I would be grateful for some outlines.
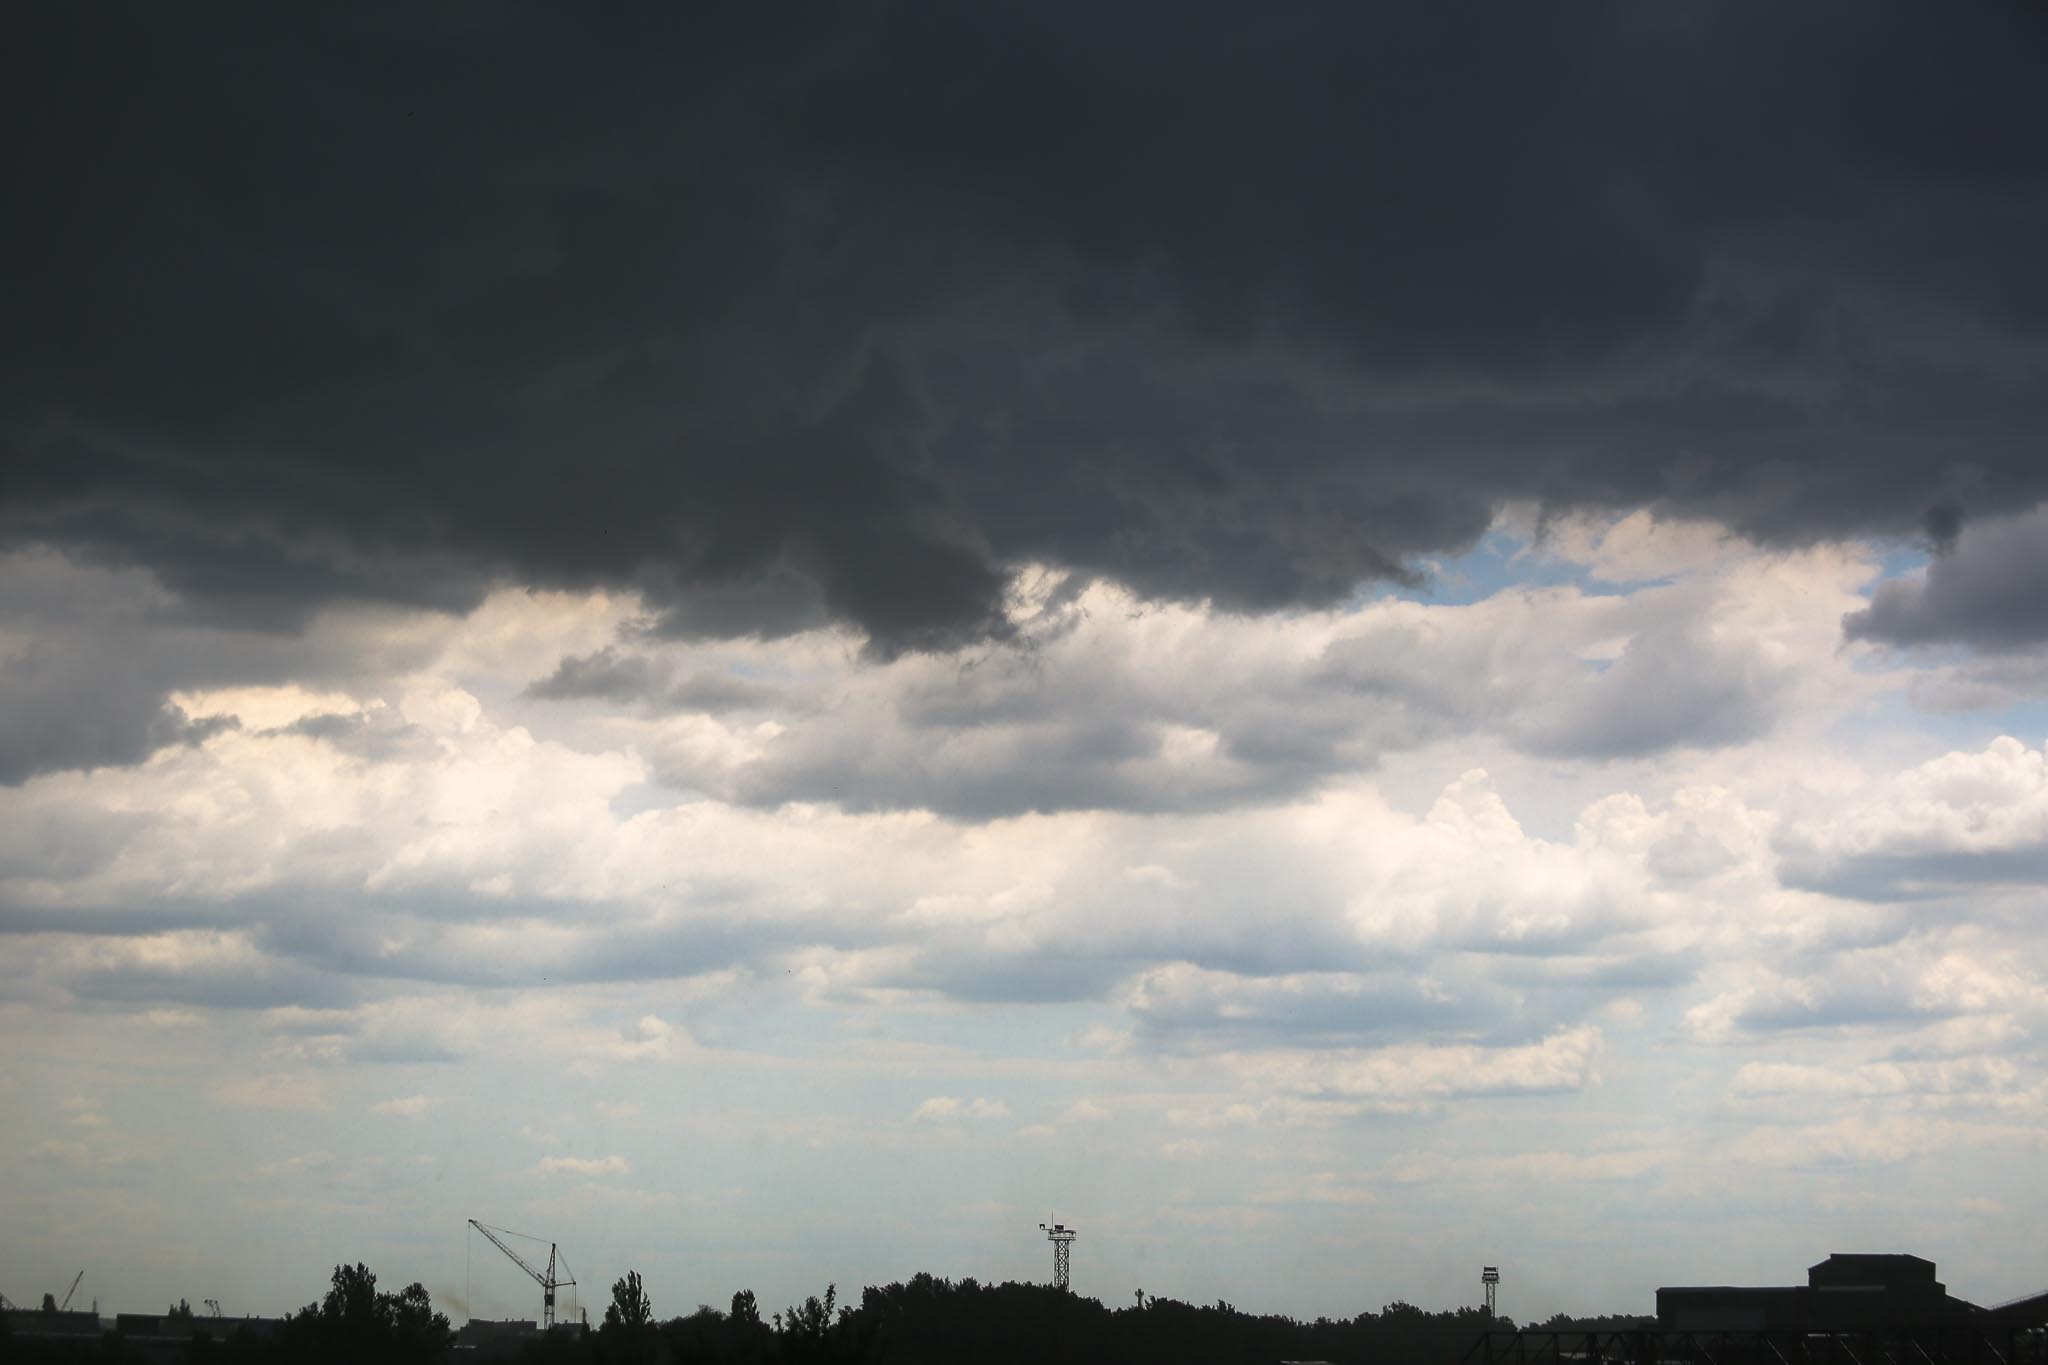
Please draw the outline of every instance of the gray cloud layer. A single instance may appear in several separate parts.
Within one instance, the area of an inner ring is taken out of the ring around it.
[[[1243,7],[902,6],[873,10],[469,11],[29,7],[7,16],[15,201],[1,233],[16,271],[0,376],[0,542],[44,542],[152,570],[196,619],[276,629],[339,597],[463,607],[492,580],[640,586],[679,634],[776,634],[838,618],[886,654],[1001,635],[1007,566],[1029,557],[1123,579],[1143,594],[1259,609],[1323,602],[1478,536],[1501,498],[1706,514],[1768,541],[1868,531],[1952,537],[1958,518],[2048,495],[2039,368],[2048,331],[2045,14],[1996,3],[1943,12],[1862,3],[1502,10],[1306,8],[1252,22]],[[133,751],[125,735],[73,746],[96,755]]]
[[[1963,644],[1991,651],[2010,651],[2048,639],[2048,517],[2048,511],[2036,508],[2031,514],[1976,524],[1951,547],[1932,561],[1923,579],[1892,580],[1877,587],[1870,608],[1845,618],[1848,636],[1902,645]]]
[[[1018,594],[1013,644],[858,667],[821,657],[815,637],[785,644],[718,646],[639,641],[563,658],[525,690],[530,698],[584,704],[558,716],[630,708],[657,778],[673,786],[754,806],[827,801],[848,809],[920,808],[972,820],[1079,807],[1160,812],[1241,808],[1299,796],[1334,778],[1375,768],[1387,756],[1456,737],[1490,736],[1521,753],[1576,760],[1622,760],[1760,741],[1832,688],[1853,685],[1834,634],[1863,569],[1823,551],[1812,556],[1755,558],[1627,594],[1512,589],[1461,607],[1388,599],[1351,610],[1255,621],[1229,613],[1150,604],[1100,581],[1069,597],[1066,583]]]

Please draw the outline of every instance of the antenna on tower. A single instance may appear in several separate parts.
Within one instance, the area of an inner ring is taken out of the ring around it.
[[[1048,1239],[1053,1245],[1053,1286],[1056,1290],[1065,1291],[1069,1289],[1069,1246],[1077,1235],[1077,1231],[1056,1223],[1049,1226],[1041,1223],[1040,1228],[1046,1231]]]
[[[1485,1300],[1485,1311],[1489,1319],[1497,1318],[1496,1303],[1497,1289],[1501,1278],[1498,1268],[1493,1266],[1483,1266],[1481,1276]]]

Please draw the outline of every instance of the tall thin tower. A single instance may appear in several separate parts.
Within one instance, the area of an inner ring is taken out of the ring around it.
[[[1499,1268],[1485,1265],[1482,1269],[1482,1283],[1484,1291],[1486,1315],[1490,1319],[1497,1317],[1496,1304],[1497,1290],[1500,1280]]]
[[[1063,1291],[1069,1290],[1069,1246],[1077,1235],[1077,1231],[1056,1223],[1049,1226],[1041,1222],[1040,1227],[1044,1230],[1053,1246],[1053,1288]]]

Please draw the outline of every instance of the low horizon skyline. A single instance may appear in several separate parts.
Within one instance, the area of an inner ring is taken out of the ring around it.
[[[468,1305],[479,1296],[467,1289],[462,1294],[454,1293],[452,1286],[440,1292],[446,1294],[446,1300],[435,1298],[435,1306],[438,1310],[449,1311],[451,1322],[456,1322],[458,1310],[462,1315],[462,1322],[471,1320],[500,1322],[519,1321],[540,1322],[538,1309],[531,1319],[522,1318],[517,1312],[501,1317],[487,1317],[469,1314]],[[929,1270],[873,1282],[877,1284],[910,1283],[917,1275],[928,1274],[957,1283],[969,1279],[988,1285],[1007,1283],[1037,1284],[1052,1285],[1052,1274],[1049,1266],[1044,1278],[1018,1277],[1002,1280],[971,1275],[944,1275]],[[1376,1308],[1366,1308],[1357,1311],[1376,1313],[1394,1305],[1405,1303],[1427,1312],[1485,1311],[1483,1287],[1479,1302],[1432,1306],[1401,1298],[1390,1299]],[[581,1319],[588,1314],[590,1305],[577,1297],[573,1290],[584,1288],[581,1282],[576,1282],[571,1292],[558,1296],[557,1320],[564,1322]],[[275,1319],[301,1310],[305,1305],[271,1312],[252,1311],[239,1313],[229,1312],[223,1305],[218,1316],[227,1319],[246,1317]],[[1632,1313],[1625,1309],[1568,1314],[1576,1318],[1623,1316],[1654,1317],[1654,1303],[1652,1311],[1647,1313]],[[1511,1313],[1497,1311],[1498,1318],[1528,1325],[1564,1314],[1566,1310],[1555,1310],[1538,1318],[1523,1318]],[[724,1311],[719,1305],[746,1290],[748,1286],[736,1286],[731,1293],[710,1301],[700,1301],[689,1311],[693,1312],[708,1307]],[[192,1305],[189,1297],[181,1295],[170,1303],[170,1308],[175,1309],[182,1303],[196,1314],[212,1316],[212,1304],[203,1301],[199,1306]],[[1114,1308],[1125,1306],[1116,1302],[1111,1295],[1087,1292],[1081,1289],[1073,1289],[1074,1294],[1102,1303],[1106,1307]],[[1133,1291],[1133,1295],[1142,1295],[1142,1300],[1165,1299],[1188,1303],[1196,1302],[1171,1293],[1155,1294],[1141,1288]],[[151,1315],[148,1310],[134,1309],[113,1309],[102,1306],[97,1310],[102,1317],[110,1317],[118,1313],[134,1313],[145,1316]],[[402,1274],[393,1277],[377,1276],[380,1285],[406,1283],[413,1281]],[[598,1305],[598,1313],[601,1318],[604,1303],[609,1302],[611,1287],[608,1282]],[[13,1303],[16,1311],[40,1311],[34,1303]],[[1231,1305],[1242,1311],[1256,1314],[1265,1311],[1254,1305]],[[668,1313],[657,1310],[657,1317],[688,1316],[687,1312]],[[764,1318],[772,1311],[781,1311],[763,1307]],[[356,1263],[351,1261],[337,1262],[337,1267]],[[530,1292],[536,1295],[541,1291],[536,1284]],[[98,1296],[90,1296],[90,1302],[99,1304]],[[373,1274],[377,1274],[377,1266],[367,1266]],[[620,1271],[614,1278],[623,1278],[625,1271]],[[43,1291],[47,1295],[54,1297],[55,1291]],[[75,1306],[66,1311],[76,1312],[81,1310]],[[432,1287],[428,1286],[430,1295],[437,1293]],[[513,1266],[512,1273],[517,1274],[519,1269]],[[529,1238],[544,1243],[546,1239]]]
[[[452,1322],[473,1320],[496,1321],[526,1321],[518,1311],[501,1314],[472,1313],[472,1304],[505,1298],[503,1284],[475,1293],[476,1266],[473,1248],[465,1246],[465,1287],[461,1293],[451,1284],[437,1288],[430,1280],[404,1272],[389,1276],[379,1271],[379,1266],[364,1262],[382,1285],[393,1287],[416,1280],[427,1288],[438,1310],[447,1312]],[[1347,1319],[1359,1313],[1377,1313],[1397,1304],[1408,1304],[1426,1312],[1485,1311],[1484,1270],[1500,1268],[1492,1262],[1475,1270],[1470,1280],[1481,1287],[1472,1302],[1427,1302],[1400,1294],[1370,1306],[1363,1306],[1347,1312],[1302,1313],[1264,1307],[1249,1303],[1233,1303],[1233,1307],[1252,1314],[1276,1313],[1306,1321],[1319,1317]],[[1529,1327],[1560,1315],[1580,1319],[1613,1316],[1655,1317],[1655,1290],[1673,1286],[1661,1283],[1650,1290],[1648,1309],[1609,1306],[1605,1308],[1548,1308],[1520,1314],[1497,1307],[1498,1317]],[[971,1272],[956,1274],[930,1269],[868,1279],[854,1289],[875,1285],[908,1283],[922,1273],[957,1283],[969,1279],[988,1285],[1015,1283],[1053,1285],[1053,1272],[1049,1248],[1040,1275],[981,1276]],[[590,1295],[576,1292],[593,1287],[599,1316],[610,1297],[612,1280],[622,1278],[627,1272],[623,1269],[607,1273],[602,1285],[561,1281],[567,1291],[558,1296],[557,1320],[570,1322],[590,1309]],[[693,1300],[691,1309],[668,1311],[659,1307],[664,1301],[655,1284],[647,1284],[660,1319],[686,1315],[706,1306],[722,1311],[733,1296],[752,1287],[736,1284],[728,1291],[709,1300]],[[1891,1247],[1880,1251],[1870,1248],[1847,1249],[1836,1247],[1793,1269],[1802,1271],[1812,1264],[1839,1255],[1897,1255],[1920,1256],[1920,1252]],[[484,1264],[484,1277],[487,1281],[521,1277],[520,1268],[501,1258],[497,1265]],[[299,1311],[303,1303],[270,1311],[229,1312],[224,1304],[220,1315],[227,1318],[243,1317],[276,1318]],[[2030,1297],[2044,1291],[2031,1290],[2009,1296],[1975,1299],[1948,1283],[1951,1296],[1976,1301],[1983,1307],[1994,1307],[2010,1298]],[[1124,1306],[1112,1291],[1092,1292],[1087,1287],[1076,1287],[1071,1291],[1082,1297],[1091,1298],[1112,1309]],[[1197,1305],[1208,1301],[1171,1292],[1155,1293],[1140,1286],[1130,1292],[1146,1299],[1169,1299]],[[497,1231],[546,1246],[549,1238],[498,1228]],[[1721,1284],[1749,1284],[1753,1282],[1703,1279],[1675,1282],[1690,1285]],[[512,1298],[532,1297],[538,1302],[540,1286],[529,1281],[530,1289],[513,1292]],[[784,1302],[771,1296],[760,1299],[764,1319],[777,1309],[773,1304]],[[98,1311],[105,1317],[120,1312],[148,1313],[154,1310],[101,1307]],[[1495,1281],[1496,1285],[1512,1286],[1517,1278],[1508,1272]],[[12,1300],[17,1310],[35,1311],[35,1302]],[[817,1290],[788,1295],[788,1303],[799,1303]],[[1782,1274],[1775,1280],[1760,1280],[1753,1283],[1761,1288],[1784,1281]],[[179,1301],[192,1302],[189,1295],[174,1295],[169,1302],[174,1308]],[[355,1264],[361,1259],[351,1257],[335,1263],[339,1266]],[[639,1264],[627,1268],[645,1275]],[[503,1253],[492,1247],[492,1254],[501,1257]],[[88,1295],[92,1302],[99,1302],[98,1295]],[[538,1306],[532,1321],[539,1322]],[[81,1272],[81,1283],[91,1274]],[[1939,1274],[1941,1262],[1933,1260]],[[841,1281],[827,1279],[827,1283],[836,1284]],[[195,1306],[194,1312],[207,1311]]]
[[[516,1312],[503,1316],[489,1316],[471,1312],[470,1305],[478,1296],[473,1291],[473,1276],[466,1256],[466,1276],[471,1282],[460,1295],[450,1287],[444,1290],[445,1299],[435,1299],[435,1308],[448,1312],[450,1320],[458,1325],[466,1321],[511,1322],[525,1321],[538,1324],[541,1319],[538,1313],[532,1318],[523,1318]],[[1520,1315],[1494,1310],[1496,1320],[1511,1322],[1526,1329],[1562,1317],[1578,1320],[1613,1317],[1633,1317],[1653,1320],[1657,1317],[1654,1297],[1649,1312],[1636,1312],[1625,1308],[1575,1312],[1559,1309]],[[1486,1313],[1485,1288],[1509,1282],[1499,1274],[1497,1265],[1482,1266],[1478,1281],[1482,1287],[1478,1302],[1434,1306],[1403,1298],[1390,1299],[1376,1308],[1359,1309],[1359,1313],[1379,1313],[1404,1304],[1428,1313],[1465,1312]],[[1035,1284],[1053,1288],[1053,1271],[1049,1268],[1045,1278],[1017,1277],[1005,1280],[987,1279],[971,1275],[950,1275],[927,1271],[871,1282],[875,1284],[908,1284],[925,1275],[952,1283],[977,1282],[990,1286],[1013,1283]],[[558,1284],[568,1291],[558,1296],[556,1318],[558,1322],[579,1322],[588,1318],[589,1306],[577,1293],[584,1285],[577,1281],[557,1280]],[[295,1308],[269,1313],[255,1312],[229,1313],[214,1300],[205,1301],[202,1308],[193,1308],[188,1300],[182,1297],[170,1307],[176,1310],[181,1302],[190,1312],[232,1320],[238,1317],[277,1319],[300,1310]],[[657,1309],[655,1316],[659,1320],[688,1316],[707,1308],[725,1312],[718,1304],[729,1302],[748,1290],[746,1286],[738,1286],[729,1294],[712,1301],[699,1301],[688,1311],[665,1312]],[[1901,1256],[1925,1260],[1914,1253],[1894,1250],[1883,1252],[1860,1251],[1846,1252],[1837,1249],[1826,1253],[1816,1265],[1843,1256]],[[1141,1288],[1133,1291],[1137,1305],[1141,1307],[1151,1300],[1164,1299],[1200,1306],[1199,1302],[1185,1299],[1171,1293],[1155,1294]],[[1080,1297],[1091,1299],[1112,1310],[1128,1305],[1117,1303],[1111,1295],[1090,1293],[1077,1289],[1072,1291]],[[616,1285],[603,1286],[599,1296],[598,1311],[600,1319]],[[96,1308],[84,1311],[98,1311],[102,1317],[110,1317],[122,1312],[138,1313],[143,1316],[154,1315],[141,1310]],[[547,1239],[503,1229],[495,1230],[547,1246]],[[1270,1311],[1251,1304],[1232,1304],[1239,1311],[1258,1315]],[[1347,1319],[1356,1314],[1317,1314],[1313,1316]],[[764,1307],[760,1310],[765,1319],[782,1310]],[[2004,1300],[1980,1303],[1978,1307],[1997,1308]],[[1968,1296],[1956,1294],[1953,1286],[1947,1286],[1950,1297],[1968,1300]],[[33,1306],[16,1304],[16,1311],[37,1311]],[[2045,1290],[2015,1297],[2022,1298],[2039,1298]],[[1698,1285],[1678,1286],[1658,1285],[1658,1290],[1676,1287],[1692,1288]],[[402,1274],[389,1280],[394,1285],[405,1280]],[[627,1272],[621,1271],[613,1278],[623,1280]],[[1303,1320],[1311,1320],[1295,1314],[1281,1314]],[[795,1296],[790,1301],[795,1303],[808,1296]],[[529,1293],[540,1293],[538,1282]],[[345,1261],[337,1264],[337,1269],[352,1263]],[[46,1291],[46,1296],[54,1299],[54,1291]],[[1747,1286],[1768,1289],[1774,1285]],[[1935,1271],[1939,1274],[1939,1262],[1934,1262]],[[384,1284],[386,1278],[380,1276],[377,1283]],[[376,1267],[368,1267],[375,1276]],[[538,1273],[528,1269],[527,1275]],[[98,1299],[91,1300],[97,1307]],[[515,1272],[523,1268],[514,1266]],[[1708,1280],[1696,1284],[1709,1284]]]

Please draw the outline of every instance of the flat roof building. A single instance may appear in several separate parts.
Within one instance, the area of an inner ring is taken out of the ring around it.
[[[1983,1312],[1975,1304],[1950,1296],[1930,1260],[1907,1254],[1836,1253],[1809,1268],[1807,1285],[1779,1287],[1697,1286],[1659,1288],[1657,1292],[1658,1326],[1667,1331],[1730,1331],[1846,1332],[1973,1322]]]

